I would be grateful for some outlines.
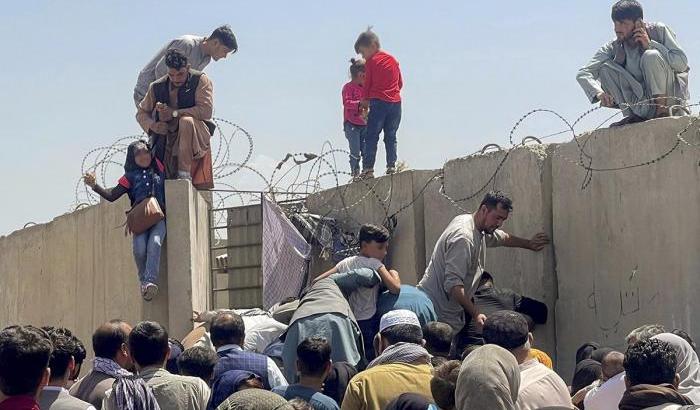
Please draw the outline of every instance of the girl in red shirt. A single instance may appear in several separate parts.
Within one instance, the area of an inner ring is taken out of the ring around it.
[[[360,159],[364,150],[366,130],[366,109],[362,109],[360,103],[363,98],[363,85],[365,77],[365,64],[364,60],[358,59],[351,59],[350,74],[352,80],[344,85],[342,91],[342,96],[344,111],[344,133],[349,142],[350,156],[350,163],[353,180],[356,180],[360,174]]]

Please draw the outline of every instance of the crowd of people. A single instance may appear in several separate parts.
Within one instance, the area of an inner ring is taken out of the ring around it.
[[[267,311],[261,309],[225,310],[196,313],[193,320],[200,323],[182,340],[172,339],[163,325],[148,320],[132,325],[118,319],[102,324],[92,335],[92,369],[81,378],[81,368],[89,352],[68,328],[11,326],[0,331],[0,409],[104,409],[108,410],[199,409],[217,410],[238,409],[394,410],[403,409],[482,410],[579,409],[690,409],[700,402],[700,365],[693,341],[684,331],[667,332],[661,325],[646,325],[629,333],[625,352],[587,341],[576,352],[576,368],[569,384],[555,371],[553,359],[533,340],[533,327],[547,321],[547,307],[544,303],[496,286],[494,275],[483,270],[484,246],[509,246],[539,251],[548,245],[548,237],[542,233],[525,240],[499,229],[514,207],[509,196],[496,190],[485,195],[476,213],[456,216],[438,241],[423,279],[417,287],[401,283],[400,273],[384,265],[391,235],[384,227],[369,224],[361,226],[359,255],[347,257],[330,270],[315,277],[298,299],[284,300]]]
[[[357,409],[398,410],[602,409],[642,410],[700,409],[700,366],[693,340],[682,330],[667,331],[660,325],[645,325],[629,333],[625,353],[588,341],[576,351],[577,365],[569,385],[552,368],[553,363],[545,353],[534,349],[535,342],[524,314],[509,310],[495,311],[486,318],[481,335],[483,342],[465,349],[457,360],[450,357],[449,348],[453,335],[446,324],[433,321],[422,325],[416,313],[400,308],[383,314],[373,344],[375,359],[354,363],[332,360],[334,350],[345,342],[332,339],[334,322],[319,324],[317,335],[299,340],[287,338],[283,343],[296,346],[291,377],[285,376],[279,366],[288,367],[277,354],[269,356],[244,349],[246,330],[242,316],[230,311],[216,312],[207,325],[213,346],[187,345],[169,337],[167,330],[158,322],[144,321],[133,326],[118,319],[99,325],[92,337],[92,369],[81,377],[81,369],[88,353],[82,342],[66,328],[10,326],[0,332],[0,410],[128,410],[183,409],[310,410]]]
[[[391,235],[385,227],[367,224],[360,227],[359,254],[340,261],[335,267],[314,277],[297,300],[282,301],[269,311],[221,310],[194,315],[201,324],[182,340],[171,338],[163,325],[148,320],[133,325],[116,319],[100,325],[92,335],[91,370],[80,375],[89,351],[69,329],[12,325],[0,331],[0,409],[103,409],[112,410],[249,409],[385,410],[400,409],[484,410],[515,409],[700,409],[700,364],[692,339],[683,330],[666,331],[661,325],[645,325],[629,333],[624,350],[587,342],[577,350],[575,371],[569,384],[555,370],[555,363],[533,338],[533,328],[548,321],[546,304],[495,285],[497,275],[484,269],[485,248],[500,246],[540,252],[549,245],[549,237],[542,232],[525,239],[499,229],[510,215],[514,204],[506,193],[494,191],[487,193],[474,213],[459,215],[451,221],[435,244],[428,266],[417,287],[401,283],[401,274],[385,264]],[[199,189],[212,187],[210,139],[214,132],[212,82],[201,69],[239,49],[229,26],[221,26],[208,37],[184,36],[166,44],[140,73],[134,93],[138,122],[150,139],[129,144],[122,178],[112,189],[99,186],[93,173],[85,175],[85,184],[111,202],[127,193],[133,207],[126,225],[133,235],[133,249],[144,300],[156,298],[161,246],[166,234],[164,179],[190,179]],[[625,117],[616,126],[686,112],[688,64],[674,34],[666,25],[644,23],[642,6],[635,0],[620,0],[613,5],[612,13],[617,39],[604,46],[579,73],[578,79],[591,101],[621,109]],[[373,178],[379,134],[384,133],[388,175],[397,171],[397,132],[401,119],[401,90],[403,82],[397,59],[381,49],[378,36],[370,29],[360,34],[353,48],[363,57],[351,60],[351,81],[343,86],[344,130],[350,146],[351,172],[355,179]]]

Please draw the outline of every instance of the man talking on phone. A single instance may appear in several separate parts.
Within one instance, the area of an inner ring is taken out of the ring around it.
[[[590,62],[580,69],[577,75],[577,79],[592,104],[599,102],[602,107],[622,109],[624,118],[610,126],[620,126],[671,115],[689,115],[685,102],[689,99],[688,82],[689,67],[686,55],[678,43],[674,32],[662,23],[648,23],[643,20],[643,8],[637,0],[619,0],[612,6],[612,16],[616,39],[604,45],[593,57]]]

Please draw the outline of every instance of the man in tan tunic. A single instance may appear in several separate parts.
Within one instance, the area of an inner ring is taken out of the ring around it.
[[[213,106],[213,85],[205,74],[191,69],[186,57],[179,51],[172,49],[166,53],[165,62],[168,69],[167,75],[151,83],[145,97],[139,105],[136,117],[141,127],[151,138],[150,142],[156,156],[165,164],[167,177],[171,179],[198,179],[192,182],[199,188],[213,188],[211,168],[210,140],[215,128],[212,118]]]

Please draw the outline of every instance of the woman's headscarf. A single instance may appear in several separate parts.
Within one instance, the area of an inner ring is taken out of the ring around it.
[[[517,400],[520,383],[520,370],[514,356],[508,351],[496,345],[485,345],[472,352],[463,362],[460,370],[455,393],[457,410],[513,410]]]
[[[674,349],[677,356],[677,364],[676,371],[680,377],[680,382],[677,391],[689,398],[695,403],[700,403],[700,362],[696,353],[688,342],[676,335],[669,333],[662,333],[651,338],[656,339],[669,343]]]
[[[603,348],[599,348],[592,352],[591,359],[596,361],[600,363],[602,363],[604,358],[610,353],[616,351],[612,348],[608,347],[601,347]]]
[[[246,389],[233,394],[217,407],[216,410],[280,410],[290,408],[286,399],[279,395],[263,389]]]
[[[587,342],[578,348],[576,354],[576,362],[577,364],[582,361],[586,359],[590,359],[594,351],[600,348],[599,344],[594,342]]]
[[[578,391],[594,382],[596,380],[600,379],[602,374],[602,368],[601,363],[591,359],[585,359],[576,365],[571,386],[571,396],[575,395]]]
[[[530,357],[538,360],[538,362],[544,365],[549,369],[553,369],[553,362],[551,358],[544,352],[540,350],[532,348],[530,351]]]
[[[143,151],[150,152],[150,150],[146,142],[141,140],[130,143],[127,149],[127,152],[124,167],[125,172],[131,172],[139,169],[140,168],[136,163],[135,157],[137,152]]]
[[[325,380],[323,387],[323,393],[336,401],[339,405],[342,404],[346,390],[350,380],[358,373],[357,369],[349,363],[345,362],[334,362],[331,371]]]

